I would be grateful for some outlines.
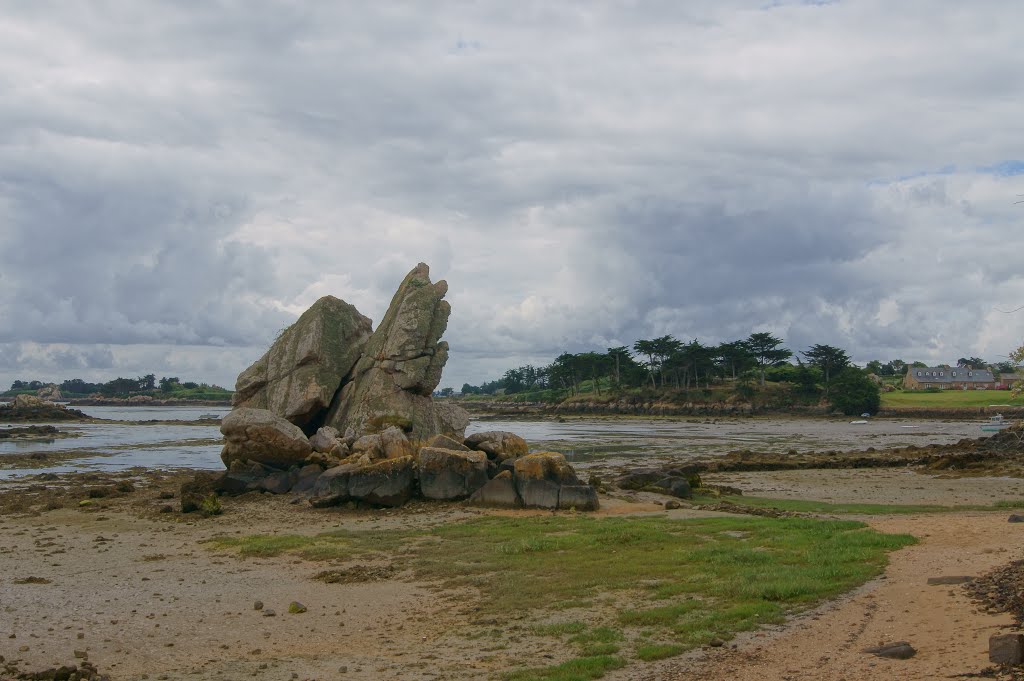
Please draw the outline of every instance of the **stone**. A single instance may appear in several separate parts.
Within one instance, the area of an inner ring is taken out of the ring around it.
[[[368,465],[344,464],[323,472],[315,482],[310,503],[315,507],[325,507],[339,504],[352,500],[364,501],[368,503],[385,506],[399,506],[412,497],[415,481],[415,465],[412,456],[393,459],[384,459]]]
[[[352,455],[364,455],[370,460],[385,458],[381,436],[378,432],[378,434],[365,435],[357,439],[351,446],[351,451]]]
[[[438,385],[448,354],[448,344],[439,340],[447,326],[451,306],[443,299],[448,290],[446,282],[431,283],[428,266],[420,262],[403,280],[380,324],[366,342],[361,357],[352,370],[352,377],[332,404],[325,422],[343,432],[350,427],[357,432],[366,432],[376,423],[401,422],[405,431],[413,438],[423,440],[437,433],[461,436],[464,431],[452,430],[463,420],[464,410],[452,405],[436,410],[430,394]]]
[[[891,659],[899,659],[903,660],[912,658],[916,654],[916,650],[906,641],[898,641],[864,649],[864,652],[876,655],[876,656]]]
[[[314,435],[309,438],[310,444],[314,452],[325,453],[330,453],[339,443],[339,434],[336,428],[325,426],[318,429]]]
[[[259,611],[263,609],[264,605],[262,601],[258,600],[256,600],[253,605],[253,609],[257,611]]]
[[[939,577],[931,577],[927,579],[927,585],[955,585],[967,583],[974,581],[975,578],[971,576],[941,576]]]
[[[599,503],[596,489],[588,485],[561,485],[559,489],[558,508],[562,510],[595,511],[599,509]]]
[[[305,605],[298,601],[294,601],[289,604],[288,612],[291,614],[299,614],[306,613],[308,609]]]
[[[673,499],[670,499],[664,503],[665,510],[675,510],[681,508],[682,504],[678,501]]]
[[[408,456],[414,456],[416,451],[402,430],[395,426],[391,426],[380,433],[380,437],[381,447],[385,458],[393,459]]]
[[[419,451],[418,470],[421,494],[427,499],[442,500],[462,499],[468,497],[488,483],[486,454],[482,452],[461,451],[434,447],[424,447]]]
[[[1008,523],[1019,523],[1024,522],[1024,515],[1018,514],[1011,514],[1008,518]]]
[[[559,498],[559,488],[563,485],[579,485],[580,482],[562,454],[551,452],[539,452],[526,455],[515,460],[514,467],[514,477],[518,494],[526,507],[554,509],[558,508]]]
[[[332,296],[325,296],[317,301],[300,316],[298,320],[282,332],[264,356],[240,374],[236,382],[232,406],[266,409],[300,427],[310,426],[330,405],[343,380],[355,366],[371,334],[371,321],[350,304]]]
[[[517,491],[512,472],[507,470],[499,473],[471,495],[467,503],[474,506],[506,508],[517,508],[522,507],[523,503]]]
[[[348,485],[350,498],[381,506],[402,506],[412,495],[414,490],[416,466],[412,456],[385,459],[370,465],[358,468],[350,474]]]
[[[995,664],[1008,665],[1020,665],[1024,660],[1024,634],[1016,633],[993,635],[989,637],[989,661]]]
[[[642,468],[633,470],[617,479],[616,483],[619,488],[630,490],[639,490],[653,484],[666,477],[665,473],[662,469],[646,468]]]
[[[319,465],[313,464],[308,464],[297,471],[296,479],[291,489],[294,494],[306,494],[312,492],[316,482],[324,470]]]
[[[663,489],[667,493],[678,498],[692,498],[692,490],[687,480],[677,477],[666,477],[653,484],[654,486]]]
[[[441,434],[439,434],[432,437],[427,441],[425,446],[443,449],[459,451],[473,451],[461,442]]]
[[[275,471],[266,476],[260,483],[260,488],[273,494],[284,494],[291,490],[292,483],[291,474],[287,471]]]
[[[311,444],[299,427],[267,410],[243,407],[235,409],[224,418],[220,428],[225,437],[226,442],[221,455],[222,460],[229,468],[233,460],[249,460],[277,468],[286,468],[303,462],[312,452]]]
[[[528,454],[528,446],[524,439],[513,433],[505,431],[487,431],[472,434],[465,439],[465,445],[472,449],[486,452],[490,458],[500,462],[510,459],[515,459]]]
[[[179,495],[182,513],[189,513],[202,510],[204,502],[212,495],[216,494],[215,490],[220,476],[211,472],[197,472],[190,481],[181,484]]]

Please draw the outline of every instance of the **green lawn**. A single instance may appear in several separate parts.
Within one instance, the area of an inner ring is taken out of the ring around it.
[[[1008,390],[947,390],[938,392],[913,391],[881,393],[882,408],[891,407],[938,407],[945,408],[968,407],[987,407],[991,405],[1010,405],[1024,407],[1024,397],[1013,398],[1012,392]]]
[[[248,556],[294,555],[313,560],[346,559],[359,556],[384,555],[395,566],[444,589],[472,590],[478,611],[500,621],[487,637],[530,635],[561,640],[571,657],[560,664],[511,671],[504,677],[510,681],[597,679],[624,665],[674,656],[718,638],[727,641],[739,632],[782,621],[787,615],[849,590],[882,572],[888,552],[915,542],[909,535],[885,535],[856,522],[810,519],[724,518],[681,520],[654,517],[618,518],[561,515],[549,517],[485,518],[418,531],[331,532],[313,536],[296,535],[225,537],[213,540],[214,547]],[[478,632],[453,632],[471,640]]]

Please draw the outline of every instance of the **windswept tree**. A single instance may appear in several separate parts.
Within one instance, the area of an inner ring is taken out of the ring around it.
[[[760,385],[765,386],[765,369],[770,366],[776,366],[784,362],[792,356],[792,352],[785,348],[781,347],[782,340],[767,332],[759,332],[750,335],[744,342],[751,354],[760,372]]]
[[[616,387],[621,386],[623,369],[634,362],[631,354],[626,346],[618,346],[620,347],[607,348],[607,356],[611,365],[613,382]]]
[[[850,365],[850,359],[845,351],[833,346],[816,344],[802,353],[810,365],[821,369],[824,379],[824,393],[828,395],[831,374],[840,370]]]
[[[957,362],[957,367],[962,367],[972,369],[984,369],[988,364],[982,359],[978,357],[960,357]]]
[[[718,360],[723,368],[732,379],[736,379],[738,374],[741,373],[753,364],[753,357],[745,341],[739,340],[720,344],[717,349]]]

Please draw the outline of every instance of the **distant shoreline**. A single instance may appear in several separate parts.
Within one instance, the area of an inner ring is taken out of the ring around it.
[[[189,407],[193,406],[216,407],[231,407],[231,402],[227,400],[199,400],[177,399],[162,400],[156,399],[139,400],[130,398],[126,399],[106,398],[84,398],[67,400],[67,404],[74,407],[83,406],[106,406],[129,407],[173,407],[178,406]]]

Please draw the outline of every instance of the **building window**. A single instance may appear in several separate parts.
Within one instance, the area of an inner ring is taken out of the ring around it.
[[[956,375],[957,375],[955,371],[952,371],[951,373],[952,377],[956,377]]]
[[[917,374],[918,377],[921,377],[922,376],[922,372],[920,371],[918,371]]]

